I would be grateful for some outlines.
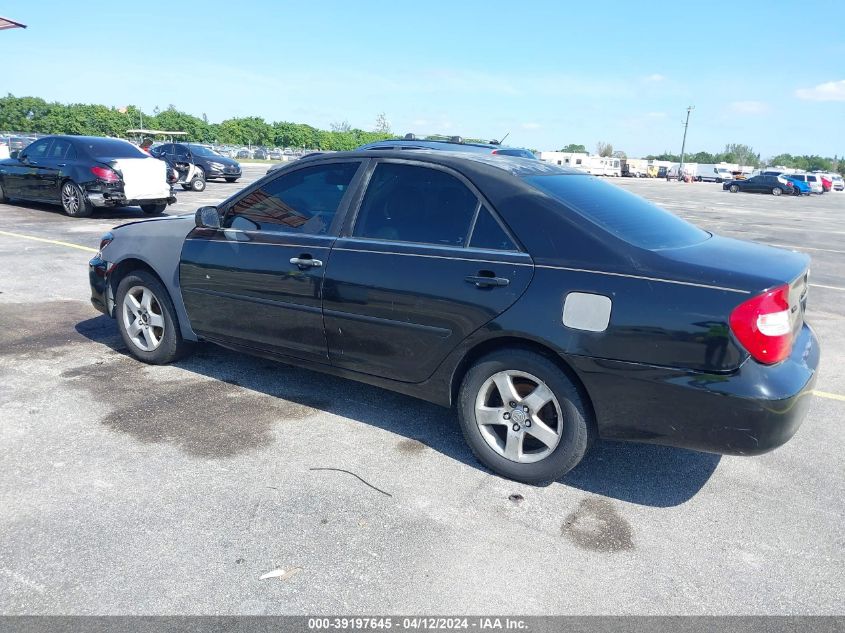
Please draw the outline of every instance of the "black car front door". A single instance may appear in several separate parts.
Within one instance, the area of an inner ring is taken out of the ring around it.
[[[245,191],[227,205],[221,230],[197,229],[186,238],[181,257],[180,278],[185,305],[194,331],[211,340],[313,361],[328,362],[328,356],[321,306],[325,267],[362,160],[340,160],[285,171],[273,179]]]
[[[42,180],[46,173],[44,161],[48,151],[53,142],[53,138],[43,138],[32,143],[20,152],[17,166],[10,168],[9,173],[4,175],[4,180],[7,184],[5,188],[8,195],[13,197],[17,196],[30,200],[44,200],[44,189]]]
[[[523,293],[533,275],[533,260],[519,248],[479,193],[457,173],[411,161],[383,160],[376,163],[355,219],[336,242],[329,259],[324,285],[323,306],[331,363],[348,369],[407,382],[421,382],[430,376],[448,353],[473,332],[506,310]]]
[[[55,138],[43,159],[40,159],[39,198],[55,202],[61,202],[60,187],[63,176],[67,173],[68,161],[73,161],[76,157],[75,149],[69,140],[62,138]]]

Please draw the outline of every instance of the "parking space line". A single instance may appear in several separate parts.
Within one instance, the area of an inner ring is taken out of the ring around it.
[[[813,394],[822,398],[830,399],[845,402],[845,395],[836,394],[817,390],[813,390]]]
[[[60,240],[55,240],[22,234],[4,231],[0,230],[0,235],[17,238],[24,239],[73,248],[89,252],[96,253],[98,249],[62,241]]]
[[[841,291],[845,291],[845,287],[834,286],[812,283],[808,284],[812,287],[815,287],[828,289]]]

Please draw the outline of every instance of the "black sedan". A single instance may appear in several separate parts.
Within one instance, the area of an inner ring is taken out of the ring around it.
[[[191,342],[201,340],[376,385],[456,408],[464,436],[481,462],[502,475],[528,483],[555,479],[577,465],[595,437],[642,441],[731,454],[759,454],[783,444],[796,432],[806,412],[819,361],[819,342],[804,321],[809,258],[801,254],[712,235],[631,194],[584,173],[526,159],[427,151],[368,150],[312,156],[273,172],[216,207],[203,207],[194,215],[123,225],[106,234],[89,270],[93,306],[114,317],[125,344],[138,359],[152,364],[169,363],[189,351]]]
[[[140,206],[144,213],[153,215],[163,212],[167,205],[176,201],[168,180],[168,168],[165,163],[149,156],[130,143],[119,139],[77,136],[51,136],[38,139],[8,159],[0,160],[0,202],[16,199],[61,204],[66,214],[75,217],[90,216],[95,207]]]
[[[784,194],[793,194],[793,184],[786,179],[778,176],[761,174],[745,179],[730,180],[723,183],[723,190],[727,190],[733,193],[741,192],[762,193],[770,193],[776,196]]]

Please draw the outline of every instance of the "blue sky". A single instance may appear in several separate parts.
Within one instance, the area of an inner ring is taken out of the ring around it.
[[[441,133],[498,138],[509,132],[508,144],[554,150],[568,143],[583,143],[592,151],[599,140],[635,155],[679,150],[686,106],[694,105],[686,148],[718,152],[729,142],[750,144],[765,157],[780,153],[845,155],[845,6],[840,2],[817,0],[805,11],[793,1],[698,3],[528,1],[423,0],[360,1],[140,1],[115,3],[14,0],[0,4],[0,14],[28,24],[29,29],[0,32],[0,55],[6,60],[0,73],[0,91],[67,102],[94,102],[117,106],[133,103],[149,111],[170,104],[213,121],[254,114],[269,120],[286,120],[326,127],[341,120],[371,130],[379,112],[385,112],[395,132]]]

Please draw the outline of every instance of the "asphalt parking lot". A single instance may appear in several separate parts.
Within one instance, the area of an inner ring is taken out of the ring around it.
[[[474,461],[450,411],[382,390],[206,346],[191,357],[170,367],[147,367],[129,358],[113,322],[90,307],[86,264],[102,233],[117,224],[144,216],[135,208],[74,220],[43,204],[0,205],[0,555],[0,611],[7,614],[326,614],[330,613],[575,614],[841,614],[845,581],[843,430],[845,395],[845,193],[799,198],[723,193],[720,185],[617,179],[613,181],[717,233],[807,251],[813,258],[808,317],[823,345],[822,367],[810,413],[793,441],[760,458],[725,457],[646,445],[602,443],[565,479],[545,487],[529,487],[493,476]],[[236,185],[212,182],[203,193],[181,192],[168,213],[188,212],[221,200],[266,171],[266,165],[245,165],[245,179]],[[273,570],[283,570],[282,578],[259,579]]]

